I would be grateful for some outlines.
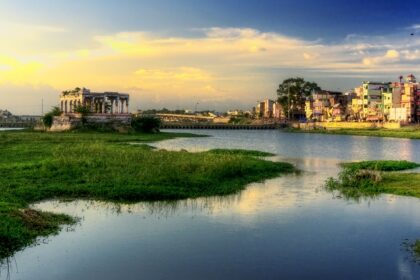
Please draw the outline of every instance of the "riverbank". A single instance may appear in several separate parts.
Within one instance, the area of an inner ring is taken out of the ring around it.
[[[241,191],[248,183],[278,176],[283,173],[293,172],[294,168],[290,163],[272,162],[259,158],[268,154],[236,150],[232,152],[220,150],[195,153],[180,151],[157,150],[143,143],[181,137],[193,137],[191,134],[170,133],[146,134],[84,133],[1,132],[0,137],[0,150],[2,155],[0,162],[0,258],[4,258],[33,243],[38,236],[58,233],[61,224],[68,224],[74,222],[73,218],[62,215],[38,212],[28,208],[31,203],[52,198],[74,199],[81,198],[125,202],[180,199],[203,196],[225,195]],[[129,145],[137,142],[141,145]]]
[[[404,127],[396,129],[378,128],[370,128],[348,129],[333,129],[329,130],[325,129],[319,129],[307,130],[291,128],[284,130],[288,132],[299,133],[307,133],[330,134],[349,135],[364,136],[387,137],[401,138],[414,139],[420,139],[420,126],[407,126],[409,127]]]

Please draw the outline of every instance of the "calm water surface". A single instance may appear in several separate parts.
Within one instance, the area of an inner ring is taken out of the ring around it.
[[[358,202],[345,200],[325,191],[320,187],[326,178],[337,175],[339,162],[372,159],[404,159],[420,162],[420,141],[416,140],[332,135],[292,134],[275,131],[233,131],[191,131],[210,135],[214,137],[176,139],[153,144],[160,148],[179,150],[200,151],[212,148],[234,148],[255,149],[275,153],[273,160],[289,161],[305,172],[300,175],[289,175],[259,183],[252,184],[238,195],[179,201],[175,203],[141,203],[133,205],[117,205],[99,202],[81,201],[62,203],[56,201],[44,202],[34,206],[39,209],[82,217],[81,223],[73,228],[65,229],[57,236],[39,241],[40,245],[26,249],[16,254],[9,264],[9,275],[11,279],[420,279],[420,265],[413,263],[410,255],[401,245],[404,240],[420,238],[420,200],[411,198],[388,195]],[[4,267],[0,278],[6,278],[7,272]]]

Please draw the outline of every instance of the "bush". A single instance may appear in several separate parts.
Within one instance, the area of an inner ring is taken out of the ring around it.
[[[82,126],[84,126],[85,125],[87,121],[86,116],[91,113],[90,110],[90,108],[86,106],[78,106],[73,110],[77,113],[81,114],[82,118],[81,116]]]
[[[53,107],[50,112],[47,113],[43,116],[42,120],[44,125],[49,128],[52,126],[53,121],[53,117],[61,115],[61,110],[57,107]]]
[[[158,132],[161,122],[159,118],[153,117],[143,116],[139,116],[141,117],[136,117],[132,119],[131,125],[134,130],[140,132],[148,132],[146,133],[153,132]]]

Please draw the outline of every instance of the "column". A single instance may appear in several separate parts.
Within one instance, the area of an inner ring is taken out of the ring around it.
[[[90,103],[91,113],[95,113],[95,109],[94,104],[95,106],[94,101],[94,97],[93,97],[90,99]]]
[[[105,97],[103,97],[102,104],[102,112],[100,113],[104,114],[105,112]]]
[[[111,102],[111,106],[110,109],[111,107],[110,112],[112,114],[114,114],[114,100],[112,97]]]
[[[126,113],[128,114],[129,113],[129,109],[128,98],[126,100]]]
[[[124,99],[121,99],[120,113],[123,113],[124,103]]]
[[[119,102],[120,100],[118,96],[116,99],[116,113],[119,114]]]

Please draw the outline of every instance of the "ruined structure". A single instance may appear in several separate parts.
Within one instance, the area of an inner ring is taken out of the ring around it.
[[[129,112],[128,108],[129,104],[129,95],[116,92],[104,92],[102,93],[92,92],[88,89],[84,88],[82,89],[76,88],[75,90],[69,91],[63,91],[60,96],[60,107],[62,112],[66,114],[75,112],[76,108],[81,106],[89,108],[91,113],[100,114],[128,114]]]
[[[120,130],[126,129],[130,125],[131,119],[131,115],[129,112],[129,94],[114,92],[105,92],[101,93],[97,92],[92,92],[88,89],[84,88],[75,88],[74,90],[68,91],[63,91],[60,95],[60,108],[62,112],[61,116],[54,117],[53,123],[50,129],[52,131],[60,131],[69,130],[84,125],[99,126],[103,127],[106,126],[113,129]]]

